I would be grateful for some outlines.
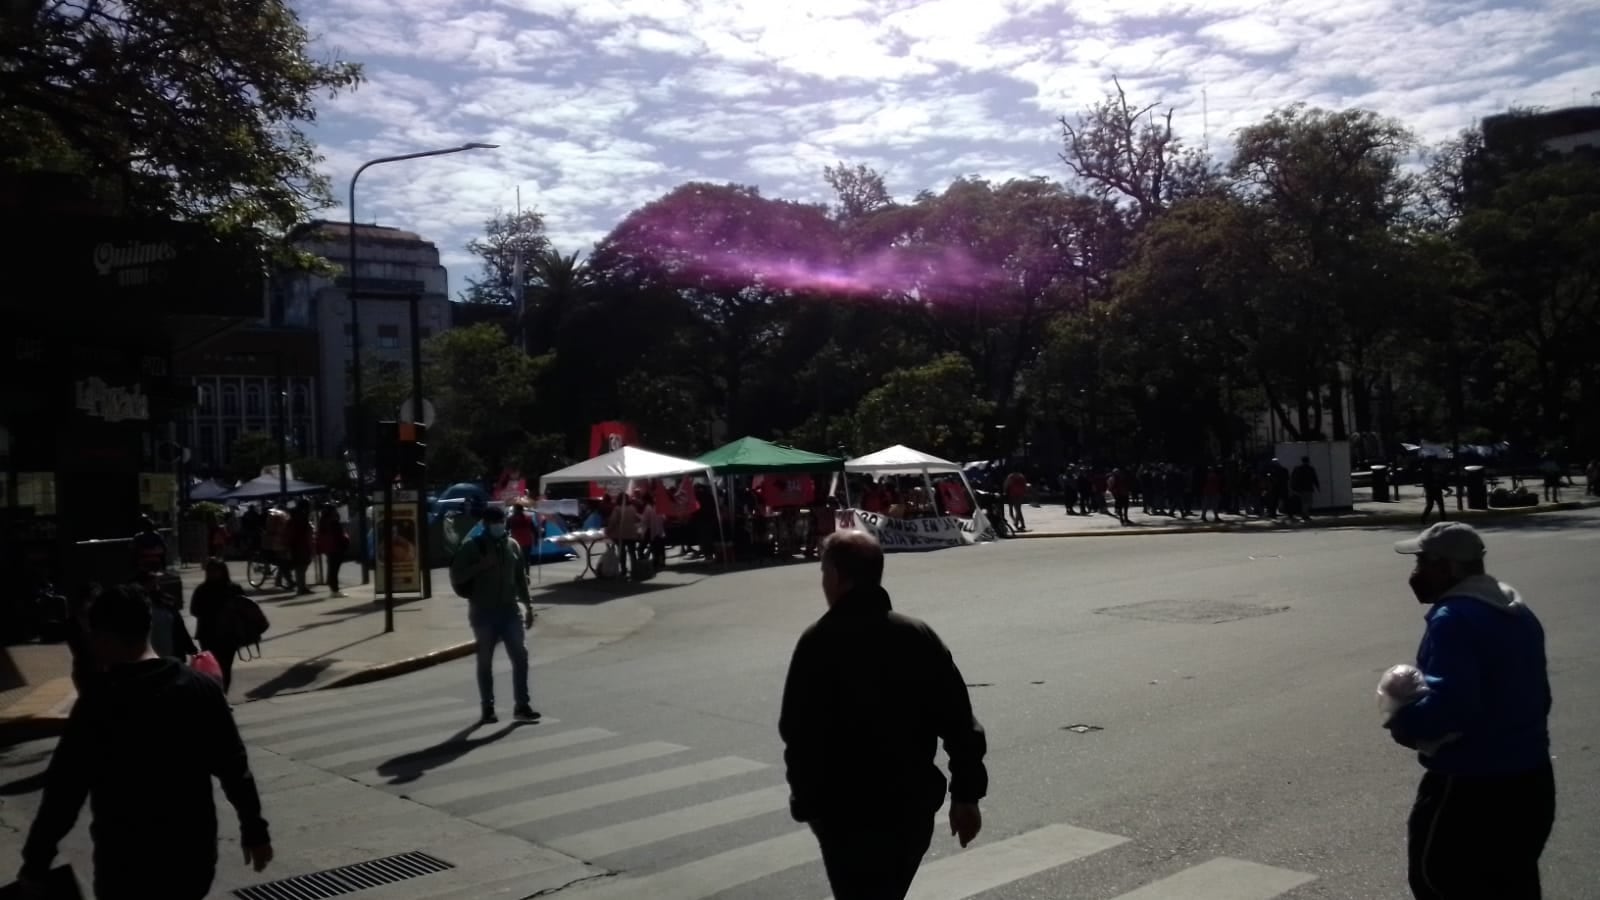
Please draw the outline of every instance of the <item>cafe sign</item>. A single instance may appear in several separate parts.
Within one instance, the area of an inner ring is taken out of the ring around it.
[[[76,408],[87,416],[111,423],[130,421],[148,421],[150,417],[149,399],[139,386],[127,387],[112,386],[99,378],[91,377],[76,381],[74,385]]]

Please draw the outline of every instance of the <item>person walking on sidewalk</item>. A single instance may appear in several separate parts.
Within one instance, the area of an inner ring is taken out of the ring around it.
[[[205,580],[193,590],[190,602],[190,610],[196,621],[195,636],[201,648],[212,653],[221,668],[223,690],[226,695],[231,687],[231,673],[241,644],[234,625],[237,618],[232,607],[241,600],[246,600],[242,586],[232,580],[227,563],[222,558],[211,558],[204,566]]]
[[[347,596],[340,587],[339,572],[348,555],[351,541],[337,510],[333,504],[325,504],[317,524],[316,535],[317,549],[326,559],[327,574],[326,579],[330,598],[341,598]]]
[[[1439,522],[1394,548],[1417,559],[1408,583],[1417,600],[1430,606],[1416,662],[1429,688],[1419,699],[1397,710],[1386,725],[1397,743],[1419,751],[1418,760],[1425,770],[1409,820],[1409,883],[1416,900],[1487,898],[1498,900],[1538,900],[1541,894],[1538,862],[1553,825],[1556,797],[1547,720],[1552,706],[1542,625],[1515,590],[1485,572],[1485,544],[1477,531],[1463,522]]]
[[[100,593],[88,610],[90,638],[105,670],[74,705],[48,767],[42,801],[27,837],[19,880],[26,889],[40,894],[61,841],[72,829],[86,797],[92,812],[94,895],[102,900],[201,900],[211,891],[218,855],[218,830],[211,778],[216,778],[238,815],[243,858],[259,873],[274,858],[246,750],[220,686],[177,660],[157,656],[150,646],[151,610],[147,598],[134,586],[118,586]]]
[[[879,543],[865,531],[845,530],[832,533],[822,545],[822,588],[829,610],[798,639],[783,693],[779,730],[784,743],[792,818],[813,828],[836,900],[898,900],[905,896],[931,842],[935,815],[944,798],[947,783],[933,760],[941,737],[949,760],[950,829],[965,848],[981,830],[979,802],[987,793],[986,735],[974,715],[965,681],[945,645],[927,624],[895,612],[881,584],[885,556]]]
[[[518,721],[537,721],[542,716],[532,708],[529,690],[529,664],[525,630],[532,627],[534,617],[529,591],[527,567],[522,549],[507,533],[504,509],[490,505],[482,515],[482,534],[464,541],[449,565],[452,588],[469,601],[469,621],[476,641],[477,677],[484,724],[497,722],[494,693],[493,660],[497,644],[503,643],[512,664],[514,716]],[[520,601],[525,611],[519,616],[517,606]]]
[[[1312,465],[1309,457],[1305,456],[1291,474],[1291,487],[1298,501],[1300,515],[1306,523],[1311,521],[1311,514],[1316,492],[1320,487],[1320,478],[1317,471]]]

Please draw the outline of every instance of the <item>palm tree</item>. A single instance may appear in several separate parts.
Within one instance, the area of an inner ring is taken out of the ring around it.
[[[564,318],[580,303],[591,281],[588,269],[578,252],[564,255],[551,247],[539,253],[527,262],[524,310],[518,323],[521,345],[530,355],[541,355],[553,348],[556,332]]]

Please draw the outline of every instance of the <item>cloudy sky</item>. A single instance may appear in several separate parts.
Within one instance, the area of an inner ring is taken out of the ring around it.
[[[341,198],[353,168],[366,158],[483,140],[501,149],[376,168],[362,176],[358,218],[416,229],[441,246],[455,293],[469,270],[463,247],[490,214],[521,201],[545,213],[552,237],[563,250],[585,250],[627,212],[689,179],[756,183],[769,196],[824,200],[823,166],[839,160],[877,167],[900,198],[968,174],[996,179],[1039,174],[1060,178],[1058,115],[1075,113],[1104,94],[1116,74],[1133,100],[1170,104],[1185,139],[1224,151],[1233,132],[1276,106],[1299,101],[1326,107],[1362,106],[1401,118],[1427,139],[1438,139],[1512,104],[1558,106],[1592,102],[1600,83],[1600,0],[1336,0],[509,0],[294,0],[315,39],[317,52],[365,63],[369,83],[327,104],[314,131]]]

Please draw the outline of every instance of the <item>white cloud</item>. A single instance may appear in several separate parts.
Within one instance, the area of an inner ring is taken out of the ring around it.
[[[1553,105],[1587,101],[1600,80],[1591,40],[1600,30],[1600,7],[1592,0],[1531,0],[1517,5],[1491,0],[1201,0],[654,0],[297,0],[320,50],[367,63],[369,84],[324,106],[316,134],[336,180],[369,157],[482,138],[503,144],[501,151],[378,168],[362,179],[361,216],[417,228],[436,240],[452,260],[488,214],[511,206],[518,184],[564,248],[583,249],[632,209],[690,178],[758,184],[769,195],[822,200],[821,166],[840,160],[874,164],[901,196],[941,186],[960,174],[988,177],[1060,176],[1055,118],[1100,100],[1118,75],[1132,102],[1173,107],[1175,124],[1191,142],[1224,150],[1232,132],[1287,103],[1367,107],[1400,119],[1431,141],[1513,103]]]

